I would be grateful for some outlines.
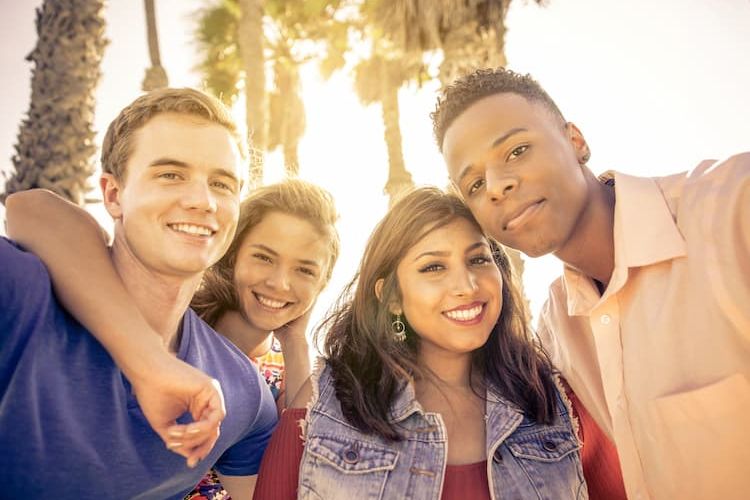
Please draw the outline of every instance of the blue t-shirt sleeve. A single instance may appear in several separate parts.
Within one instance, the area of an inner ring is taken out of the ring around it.
[[[258,390],[259,406],[257,417],[243,438],[224,452],[214,466],[219,473],[229,476],[241,476],[254,475],[258,473],[263,455],[278,420],[277,409],[270,392],[266,390]]]
[[[50,279],[45,267],[35,255],[24,251],[9,239],[0,236],[0,383],[4,382],[8,371],[14,368],[18,358],[33,331],[33,325],[40,320],[39,316],[48,306],[52,296]]]

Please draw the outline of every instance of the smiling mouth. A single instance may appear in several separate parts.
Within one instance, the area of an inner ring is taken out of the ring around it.
[[[259,294],[255,292],[252,292],[254,296],[260,305],[267,309],[280,310],[292,303],[283,301],[275,300]]]
[[[507,221],[503,227],[503,231],[511,231],[521,226],[527,222],[540,208],[545,200],[541,200],[530,205],[523,210],[518,214],[508,221]]]
[[[207,237],[212,236],[217,232],[205,226],[183,223],[177,223],[175,224],[167,224],[168,227],[174,231],[180,233],[187,234],[192,236]]]
[[[458,322],[467,323],[475,321],[480,317],[485,307],[485,303],[481,303],[469,308],[454,309],[444,312],[443,314],[450,319]]]

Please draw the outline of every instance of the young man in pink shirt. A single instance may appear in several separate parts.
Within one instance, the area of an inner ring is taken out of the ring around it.
[[[660,178],[642,178],[609,171],[598,178],[586,166],[591,152],[579,128],[564,119],[556,104],[530,76],[501,69],[481,70],[458,80],[444,91],[432,116],[436,138],[446,162],[451,180],[486,231],[497,240],[532,257],[553,253],[565,263],[563,275],[551,285],[549,299],[540,316],[539,335],[551,357],[592,415],[617,446],[628,496],[634,499],[745,498],[750,488],[750,426],[746,425],[750,410],[750,154],[745,153],[720,161],[705,161],[691,171]]]

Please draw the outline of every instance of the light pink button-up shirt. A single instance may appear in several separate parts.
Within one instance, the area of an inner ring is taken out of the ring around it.
[[[632,499],[750,499],[750,152],[719,162],[705,161],[691,172],[651,179],[614,173],[616,198],[614,231],[615,267],[608,287],[601,297],[592,280],[566,265],[563,276],[551,285],[549,299],[541,314],[539,336],[553,360],[587,408],[617,445],[628,496]]]

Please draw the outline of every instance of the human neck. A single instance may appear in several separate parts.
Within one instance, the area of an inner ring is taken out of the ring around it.
[[[272,339],[270,331],[258,329],[248,322],[242,314],[237,311],[229,310],[221,314],[213,328],[233,343],[250,358],[255,358],[264,354],[269,350]]]
[[[608,285],[614,268],[614,218],[615,196],[614,188],[600,182],[590,171],[586,170],[586,180],[590,197],[582,215],[577,223],[572,236],[555,254],[562,261],[602,284],[602,289]]]
[[[179,327],[194,293],[202,278],[202,273],[187,277],[173,276],[157,273],[147,267],[137,259],[121,240],[116,237],[111,248],[112,260],[126,290],[145,319],[157,334],[161,337],[164,344],[171,352],[177,352],[179,344]]]
[[[459,354],[440,352],[433,352],[428,348],[421,348],[418,359],[420,364],[426,369],[425,377],[417,380],[417,390],[426,389],[429,385],[437,389],[442,389],[464,390],[471,389],[472,386],[471,353]]]

